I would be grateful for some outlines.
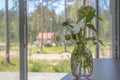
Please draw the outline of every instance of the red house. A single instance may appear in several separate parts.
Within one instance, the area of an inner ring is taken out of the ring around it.
[[[42,38],[42,34],[43,36],[43,40],[51,40],[54,34],[54,32],[48,32],[44,33],[38,33],[37,38],[37,40],[41,40]]]
[[[55,32],[45,32],[47,33],[43,32],[44,33],[38,33],[37,38],[36,36],[38,44],[41,43],[42,38],[43,38],[43,45],[51,45],[52,44],[52,40],[54,33]],[[42,35],[43,35],[44,36],[42,36]]]

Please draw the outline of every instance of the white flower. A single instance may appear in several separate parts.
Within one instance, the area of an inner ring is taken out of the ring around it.
[[[76,34],[80,32],[80,26],[76,25],[77,26],[73,27],[73,31],[75,35]]]
[[[64,42],[64,37],[62,33],[58,32],[57,31],[54,35],[53,39],[56,44],[58,45]]]
[[[69,18],[66,20],[70,23],[73,23],[73,21]]]
[[[63,32],[64,36],[67,35],[71,35],[71,32],[65,28]]]
[[[80,28],[81,29],[85,26],[85,22],[83,21],[79,22],[79,23],[74,26],[76,27],[73,27],[73,31],[75,35],[76,34],[80,32]]]
[[[91,51],[87,48],[85,48],[85,52],[87,53],[91,53]]]

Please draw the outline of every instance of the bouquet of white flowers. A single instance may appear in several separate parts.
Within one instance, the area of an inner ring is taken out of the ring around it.
[[[65,36],[64,34],[65,39],[69,41],[70,40],[74,41],[75,45],[75,47],[71,55],[71,69],[72,73],[76,78],[83,77],[87,77],[91,75],[93,68],[93,60],[91,52],[87,46],[86,46],[88,42],[93,42],[96,46],[98,43],[102,43],[100,44],[104,45],[100,39],[96,29],[93,23],[92,22],[93,18],[95,17],[99,19],[99,20],[103,20],[100,17],[96,16],[95,11],[95,9],[91,6],[83,6],[79,9],[78,10],[78,18],[76,22],[74,23],[69,19],[68,18],[65,22],[64,21],[62,25],[65,26]],[[96,34],[93,36],[86,36],[86,34],[87,28],[94,32]]]
[[[101,40],[100,40],[98,35],[97,32],[97,31],[92,23],[92,19],[95,17],[96,17],[101,20],[103,20],[101,18],[95,15],[95,9],[93,7],[89,6],[82,6],[78,11],[78,18],[76,22],[74,24],[72,20],[68,19],[64,22],[63,21],[63,26],[65,26],[65,39],[67,40],[71,40],[75,42],[75,44],[81,44],[85,46],[86,45],[88,41],[93,41],[95,44],[95,46],[98,42],[102,44],[103,45],[104,45]],[[88,28],[95,32],[96,35],[91,37],[86,37],[86,29]]]

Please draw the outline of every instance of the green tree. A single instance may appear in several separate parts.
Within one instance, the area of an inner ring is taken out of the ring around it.
[[[0,42],[2,42],[2,44],[5,40],[5,15],[3,14],[5,14],[4,10],[0,10]]]
[[[18,27],[19,29],[18,25],[19,27],[19,16],[17,11],[13,9],[12,9],[10,10],[9,11],[9,17],[10,21],[9,19],[10,31],[9,29],[10,33],[9,35],[10,37],[10,41],[11,43],[15,43],[18,42],[19,38],[19,32]]]

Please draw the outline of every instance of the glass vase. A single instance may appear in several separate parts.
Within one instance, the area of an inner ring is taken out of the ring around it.
[[[87,48],[77,45],[74,49],[71,55],[71,70],[72,74],[75,78],[75,80],[88,80],[90,75],[92,74],[93,68],[93,58],[90,50]]]

